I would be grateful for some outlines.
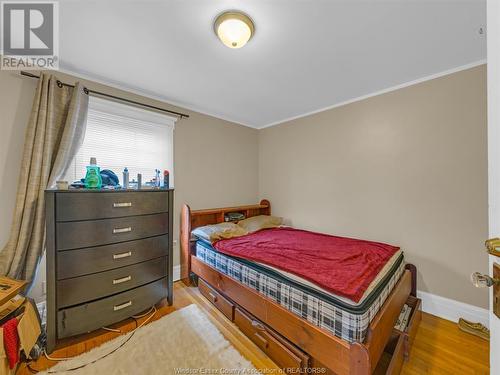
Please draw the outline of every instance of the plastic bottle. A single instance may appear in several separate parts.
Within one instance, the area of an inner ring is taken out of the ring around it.
[[[128,189],[129,187],[129,172],[127,167],[126,166],[123,172],[123,189]]]
[[[86,168],[87,170],[85,178],[85,188],[90,189],[100,189],[102,186],[102,179],[100,173],[100,167],[97,166],[96,158],[91,156],[90,160],[90,164]]]
[[[160,175],[160,171],[159,169],[155,169],[155,184],[156,188],[160,188],[161,186]]]

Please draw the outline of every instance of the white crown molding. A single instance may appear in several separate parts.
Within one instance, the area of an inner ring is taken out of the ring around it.
[[[351,99],[328,106],[299,115],[280,120],[257,128],[262,129],[277,125],[294,120],[312,115],[356,102],[394,91],[441,77],[479,66],[487,63],[487,59],[483,59],[471,63],[450,69],[411,81],[406,82],[401,84],[384,89]]]
[[[479,322],[488,327],[489,327],[489,311],[485,309],[465,303],[454,300],[429,293],[428,292],[418,291],[417,296],[422,299],[422,311],[457,323],[460,317],[473,322]]]
[[[69,69],[59,69],[58,71],[75,77],[105,85],[115,89],[124,91],[141,96],[145,98],[156,100],[179,108],[199,113],[205,115],[213,117],[239,125],[256,129],[263,129],[277,125],[339,107],[404,88],[458,72],[476,67],[487,63],[487,59],[483,59],[440,72],[377,91],[328,106],[302,114],[280,120],[261,126],[253,125],[232,119],[222,115],[205,111],[179,103],[165,97],[158,95],[153,95],[140,90],[131,88],[114,82],[95,78],[90,75]]]
[[[239,125],[256,129],[259,127],[257,126],[246,124],[226,117],[222,115],[211,113],[194,108],[181,103],[179,103],[165,97],[158,95],[154,95],[146,92],[109,81],[92,77],[91,75],[82,73],[68,69],[61,69],[61,68],[54,72],[59,72],[70,75],[74,77],[104,85],[114,89],[121,90],[126,92],[144,97],[144,98],[156,100],[172,106],[177,107],[182,110],[182,109],[216,118]]]

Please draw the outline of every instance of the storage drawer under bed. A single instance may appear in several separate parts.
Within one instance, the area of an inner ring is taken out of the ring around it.
[[[234,317],[234,322],[243,333],[252,341],[267,355],[281,368],[288,372],[294,370],[308,367],[309,363],[309,359],[308,355],[304,353],[278,334],[253,317],[247,312],[236,306]]]
[[[227,317],[252,341],[270,358],[280,367],[284,369],[292,369],[296,372],[297,369],[306,368],[309,364],[309,356],[296,347],[287,340],[255,318],[251,314],[239,307],[233,302],[224,296],[204,280],[200,278],[198,280],[198,286],[201,294],[211,302]]]
[[[213,304],[217,307],[217,309],[223,313],[227,318],[233,321],[234,317],[234,311],[235,307],[234,303],[230,301],[219,293],[206,282],[200,278],[198,281],[198,286],[201,293],[204,296]]]

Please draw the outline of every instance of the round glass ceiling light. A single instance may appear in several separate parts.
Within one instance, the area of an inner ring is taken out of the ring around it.
[[[216,34],[223,44],[230,48],[236,49],[242,47],[250,40],[254,33],[254,25],[250,17],[243,13],[235,11],[228,11],[219,15],[215,21],[214,28]]]

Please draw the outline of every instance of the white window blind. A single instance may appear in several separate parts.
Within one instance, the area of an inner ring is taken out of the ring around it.
[[[89,107],[86,132],[83,143],[73,161],[67,173],[66,179],[71,182],[84,178],[86,173],[86,167],[89,163],[91,157],[96,157],[97,163],[101,170],[106,169],[112,170],[118,177],[121,185],[124,167],[128,167],[130,181],[137,178],[137,174],[141,172],[143,184],[149,181],[155,177],[155,169],[160,169],[162,175],[164,170],[170,171],[170,186],[173,186],[173,132],[176,119],[173,117],[131,106],[91,96],[89,100]]]

